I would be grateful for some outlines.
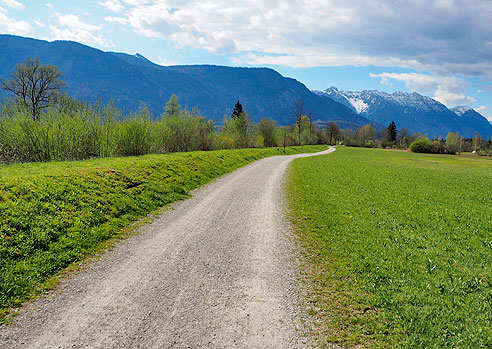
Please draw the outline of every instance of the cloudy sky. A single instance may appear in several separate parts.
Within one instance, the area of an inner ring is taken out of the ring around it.
[[[492,0],[305,0],[278,1],[256,0],[91,0],[81,1],[59,0],[0,0],[0,32],[49,40],[73,40],[107,51],[138,53],[159,64],[216,64],[238,66],[267,66],[275,69],[285,76],[296,78],[312,89],[324,89],[334,85],[343,90],[379,89],[389,92],[399,90],[416,92],[433,97],[449,107],[468,104],[492,120]]]

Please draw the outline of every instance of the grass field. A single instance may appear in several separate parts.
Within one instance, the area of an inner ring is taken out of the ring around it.
[[[310,328],[323,345],[333,342],[346,346],[457,347],[469,347],[492,346],[492,161],[488,158],[465,156],[412,154],[407,152],[341,147],[331,155],[294,160],[287,181],[293,220],[305,255],[304,262],[305,281],[309,284],[309,312],[314,318]]]
[[[219,176],[260,158],[276,155],[284,155],[283,151],[275,148],[227,150],[207,152],[176,153],[165,155],[150,155],[135,157],[101,159],[86,161],[21,164],[0,166],[0,322],[4,320],[9,308],[17,306],[32,295],[36,288],[55,274],[72,263],[94,253],[104,247],[104,242],[118,233],[129,224],[169,203],[186,197],[191,190]],[[287,147],[286,154],[323,151],[326,146]]]

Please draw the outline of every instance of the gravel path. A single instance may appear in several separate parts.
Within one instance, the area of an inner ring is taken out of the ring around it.
[[[141,229],[140,234],[121,243],[81,273],[62,282],[57,291],[23,307],[13,325],[0,327],[0,348],[164,348],[171,347],[198,348],[202,347],[279,348],[296,348],[308,345],[302,334],[296,303],[295,272],[286,226],[283,222],[280,200],[282,175],[291,159],[312,154],[265,158],[227,175],[195,192],[192,198],[181,202]]]

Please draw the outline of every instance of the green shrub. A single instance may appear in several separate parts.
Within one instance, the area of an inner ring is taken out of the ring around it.
[[[116,150],[118,155],[123,156],[134,156],[143,155],[158,151],[156,144],[155,133],[155,129],[152,121],[149,115],[148,117],[138,115],[134,117],[124,120],[119,124],[116,132],[117,136],[116,141]]]
[[[424,137],[424,138],[419,139],[410,144],[410,145],[409,149],[413,152],[420,153],[432,153],[432,150],[433,144],[428,138]]]

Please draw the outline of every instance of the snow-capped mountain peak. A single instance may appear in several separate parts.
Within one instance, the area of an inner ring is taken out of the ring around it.
[[[474,109],[468,106],[469,105],[465,105],[463,106],[457,106],[451,109],[453,112],[459,116],[461,116],[468,111]]]
[[[389,125],[393,120],[399,129],[404,128],[414,131],[418,131],[431,136],[445,136],[449,132],[458,132],[466,137],[472,137],[476,131],[486,137],[492,137],[492,129],[486,119],[480,114],[468,106],[461,106],[451,109],[430,97],[421,95],[415,92],[411,93],[399,91],[390,93],[375,90],[353,91],[339,91],[335,86],[323,91],[313,91],[319,95],[343,104],[362,116],[374,122],[384,125]]]
[[[339,94],[339,91],[337,87],[333,86],[332,86],[328,88],[324,91],[322,91],[323,93],[331,95],[329,94]],[[319,92],[321,91],[316,91]]]
[[[369,105],[368,104],[364,102],[364,100],[360,98],[356,98],[352,97],[353,98],[347,98],[350,103],[358,114],[360,114],[366,111],[369,107]]]

